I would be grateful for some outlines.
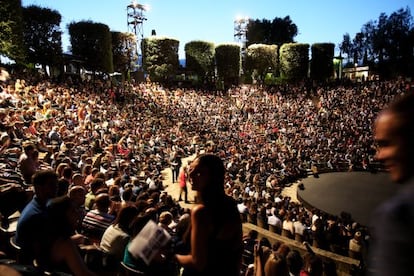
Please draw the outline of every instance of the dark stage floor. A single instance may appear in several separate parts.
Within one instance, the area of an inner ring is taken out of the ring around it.
[[[298,189],[297,195],[299,200],[309,207],[314,207],[327,213],[335,215],[339,215],[343,211],[350,213],[353,219],[363,225],[368,226],[373,212],[376,206],[386,199],[393,195],[399,187],[397,184],[391,182],[387,173],[353,172],[338,172],[334,173],[328,173],[320,174],[318,179],[312,176],[302,180],[304,186],[304,190]]]

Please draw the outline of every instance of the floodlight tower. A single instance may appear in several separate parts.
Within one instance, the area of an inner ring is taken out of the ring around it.
[[[147,19],[143,13],[148,10],[148,5],[139,4],[134,0],[127,7],[127,19],[128,31],[135,34],[137,46],[136,48],[138,59],[138,67],[141,68],[142,64],[142,55],[141,44],[144,37],[144,33],[143,24]]]
[[[248,27],[249,19],[248,17],[242,17],[238,16],[234,21],[234,37],[235,41],[241,44],[241,51],[244,52],[245,52],[246,48],[247,36],[246,37]]]
[[[244,17],[238,16],[234,21],[234,40],[240,44],[240,49],[241,63],[242,65],[240,69],[240,74],[243,74],[243,70],[245,62],[246,50],[247,34],[249,19],[248,17]]]

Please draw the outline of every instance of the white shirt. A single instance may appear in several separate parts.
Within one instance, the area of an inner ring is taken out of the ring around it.
[[[268,224],[271,225],[281,228],[282,228],[282,223],[281,219],[274,215],[270,215],[268,218]]]
[[[126,246],[129,240],[129,235],[121,230],[118,226],[119,225],[110,225],[105,231],[103,235],[101,240],[100,247],[120,260],[122,260],[125,249]]]
[[[303,224],[299,221],[295,221],[293,224],[295,232],[296,233],[300,235],[303,235],[304,231],[306,228],[304,224]]]
[[[244,214],[248,213],[248,209],[246,205],[245,206],[244,202],[237,204],[237,207],[239,211],[239,213]]]

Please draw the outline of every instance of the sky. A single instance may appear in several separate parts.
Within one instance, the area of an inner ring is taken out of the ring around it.
[[[408,6],[414,16],[414,0],[349,0],[345,1],[333,0],[196,0],[144,0],[136,2],[150,7],[144,14],[147,19],[143,24],[144,37],[150,36],[152,29],[156,31],[157,36],[163,36],[180,40],[179,58],[184,59],[184,45],[188,42],[195,40],[202,40],[212,42],[217,45],[223,43],[235,42],[234,35],[234,21],[239,17],[255,19],[269,19],[289,17],[298,29],[298,35],[293,39],[297,42],[310,44],[331,42],[336,45],[336,54],[339,50],[337,45],[342,42],[344,34],[349,33],[352,39],[361,29],[364,24],[372,20],[376,21],[381,13],[390,14]],[[127,23],[127,6],[133,2],[129,0],[22,0],[22,6],[34,5],[58,11],[62,17],[61,29],[63,33],[62,42],[64,52],[67,52],[70,45],[67,25],[72,22],[87,20],[108,25],[111,31],[127,32],[131,30]]]

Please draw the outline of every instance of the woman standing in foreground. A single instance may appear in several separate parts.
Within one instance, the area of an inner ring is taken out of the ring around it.
[[[175,255],[177,260],[178,264],[184,267],[183,275],[213,275],[219,273],[222,275],[240,275],[242,249],[242,224],[236,203],[233,199],[225,194],[224,188],[225,170],[223,162],[218,156],[210,154],[205,154],[197,157],[191,164],[189,170],[189,176],[193,191],[197,191],[197,203],[193,208],[191,212],[191,227],[190,236],[191,250],[188,255]]]

